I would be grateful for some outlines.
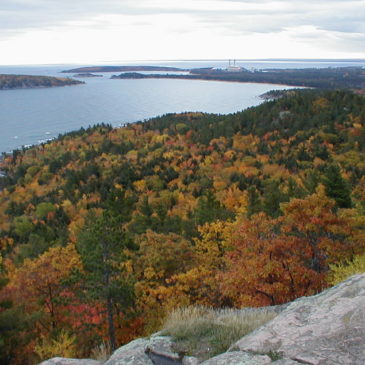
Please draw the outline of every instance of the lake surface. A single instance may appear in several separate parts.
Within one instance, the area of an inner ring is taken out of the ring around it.
[[[111,73],[104,73],[102,77],[81,79],[87,83],[83,85],[51,88],[4,90],[0,91],[0,152],[7,152],[19,147],[40,143],[58,136],[58,134],[103,122],[117,126],[173,112],[198,111],[225,114],[239,111],[251,106],[257,105],[264,101],[258,96],[272,89],[285,89],[290,87],[281,85],[190,80],[149,79],[135,80],[110,80]],[[358,62],[272,62],[249,61],[251,62],[237,62],[241,67],[261,69],[270,68],[334,67],[342,66],[363,65]],[[72,76],[72,74],[60,74],[60,71],[78,66],[72,65],[60,65],[56,66],[22,66],[16,67],[0,66],[0,73],[57,76]],[[155,62],[155,64],[182,68],[205,67],[226,67],[228,62],[218,61],[181,61],[167,62]],[[113,63],[119,65],[123,63]]]

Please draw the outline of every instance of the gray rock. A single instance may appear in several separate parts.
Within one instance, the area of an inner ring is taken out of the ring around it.
[[[50,359],[49,359],[40,363],[39,365],[100,365],[103,364],[99,361],[94,360],[90,359],[73,359],[67,358],[55,357]]]
[[[272,364],[271,360],[268,356],[264,355],[260,355],[252,354],[240,351],[231,351],[233,352],[228,352],[221,354],[201,363],[201,365],[263,365]]]
[[[138,339],[133,341],[126,345],[121,347],[114,352],[108,361],[103,364],[106,365],[154,365],[150,358],[145,354],[145,350],[147,347],[156,352],[160,354],[164,354],[170,356],[178,358],[178,354],[174,353],[171,348],[172,342],[171,337],[159,336],[153,336],[149,339]]]
[[[182,360],[182,365],[195,365],[199,364],[199,360],[195,357],[189,356],[185,356]]]
[[[293,302],[282,312],[270,322],[238,341],[232,348],[250,352],[263,353],[276,352],[283,356],[284,360],[291,360],[300,363],[316,365],[331,365],[338,364],[365,365],[365,274],[353,276],[344,282],[315,296],[302,298]]]

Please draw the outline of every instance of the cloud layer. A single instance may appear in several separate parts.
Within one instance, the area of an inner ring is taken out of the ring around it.
[[[96,31],[117,40],[113,34],[124,34],[128,32],[130,36],[136,35],[137,40],[149,39],[152,35],[160,37],[161,44],[170,42],[172,34],[183,46],[194,38],[201,43],[212,44],[208,37],[216,37],[217,41],[231,43],[252,39],[260,40],[263,45],[276,41],[301,44],[304,49],[320,50],[327,49],[329,55],[341,52],[365,57],[365,0],[309,0],[303,1],[291,0],[135,0],[0,0],[0,41],[4,40],[7,46],[10,41],[15,39],[19,42],[32,34],[35,43],[38,36],[46,37],[53,33],[55,38],[62,34],[72,37],[73,31],[78,42]],[[215,43],[226,51],[226,44]],[[207,52],[207,57],[211,56],[213,52]],[[277,56],[270,53],[267,57]]]

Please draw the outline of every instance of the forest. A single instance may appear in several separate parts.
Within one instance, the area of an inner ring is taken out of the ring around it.
[[[159,329],[163,319],[172,309],[192,305],[203,305],[215,308],[240,308],[281,304],[302,296],[316,294],[331,285],[331,277],[338,267],[348,267],[365,255],[365,98],[349,91],[289,90],[278,98],[234,114],[224,115],[197,113],[170,114],[118,128],[103,124],[65,134],[48,143],[4,155],[1,162],[0,195],[0,364],[33,364],[56,355],[71,357],[92,357],[100,344],[108,344],[110,351],[138,336],[147,335]]]
[[[49,87],[53,87],[71,85],[83,84],[84,82],[76,80],[70,78],[58,77],[42,76],[20,75],[0,74],[0,90],[16,89],[23,88],[32,88]]]

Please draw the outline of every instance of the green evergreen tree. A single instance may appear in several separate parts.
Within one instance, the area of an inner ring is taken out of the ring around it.
[[[225,220],[232,216],[228,210],[223,206],[220,203],[216,198],[212,191],[208,190],[205,194],[198,199],[197,207],[194,212],[194,219],[197,225],[201,225],[207,222],[211,222],[220,219]]]
[[[111,199],[111,204],[109,204],[109,210],[105,210],[103,214],[99,217],[91,216],[88,217],[85,227],[78,237],[77,248],[82,260],[85,273],[83,277],[85,284],[85,293],[87,297],[102,301],[105,303],[110,346],[113,351],[116,347],[114,316],[116,306],[126,309],[132,305],[134,296],[132,284],[123,268],[123,264],[128,258],[126,250],[135,248],[133,244],[122,224],[129,220],[130,216],[125,214],[128,210],[129,202],[125,199],[121,201],[121,195],[116,199]]]
[[[346,180],[342,177],[340,169],[338,165],[331,164],[326,168],[325,172],[325,176],[323,180],[324,186],[325,184],[326,192],[327,196],[335,200],[339,208],[351,208],[352,204],[351,197],[351,192],[348,184]]]
[[[13,306],[15,304],[5,300],[0,300],[0,363],[4,365],[11,365],[16,349],[26,346],[29,342],[31,338],[31,329],[34,324],[32,321],[32,316],[27,315],[21,308]],[[2,263],[2,257],[0,253],[0,290],[7,284],[7,280]],[[23,334],[28,332],[28,336]]]
[[[254,186],[250,186],[247,190],[248,196],[248,201],[249,201],[248,205],[247,216],[250,217],[254,214],[255,214],[261,211],[261,203],[260,196],[258,192]]]
[[[263,209],[269,216],[276,217],[280,216],[282,213],[280,209],[280,203],[288,201],[288,196],[280,190],[280,185],[279,181],[275,180],[268,180],[265,184],[263,198]]]

